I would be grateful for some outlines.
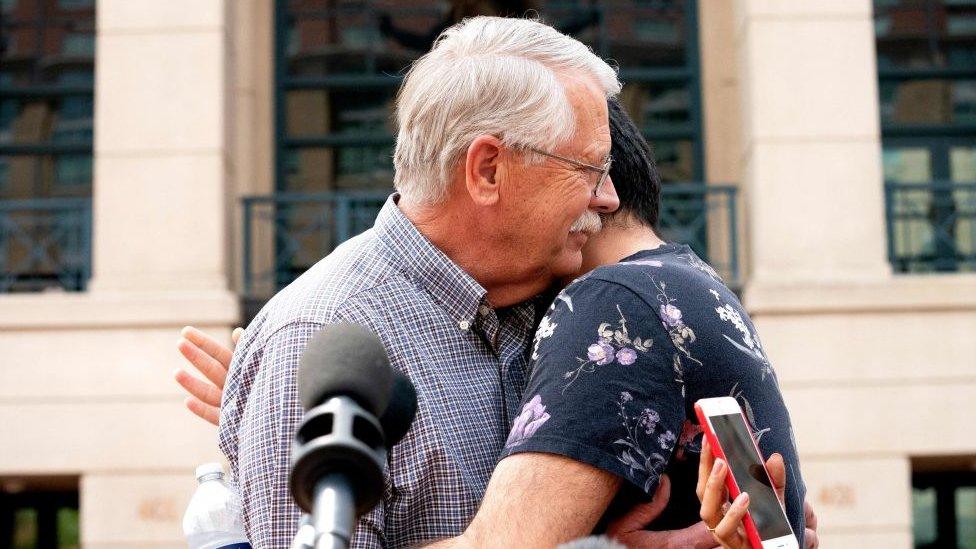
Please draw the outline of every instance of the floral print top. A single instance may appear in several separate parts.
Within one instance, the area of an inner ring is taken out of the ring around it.
[[[541,322],[533,344],[532,369],[520,414],[516,417],[503,453],[540,452],[560,454],[601,468],[628,480],[618,499],[636,499],[653,493],[663,472],[672,480],[671,501],[652,529],[683,528],[699,521],[699,504],[695,492],[702,433],[692,408],[697,399],[731,395],[739,401],[765,456],[779,451],[787,463],[787,513],[796,534],[804,531],[802,505],[805,493],[788,413],[775,376],[753,324],[734,293],[727,288],[715,271],[684,245],[667,244],[656,249],[644,251],[583,276],[560,293]]]

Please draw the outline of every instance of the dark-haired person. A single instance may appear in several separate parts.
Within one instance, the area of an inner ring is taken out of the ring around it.
[[[793,527],[802,536],[804,529],[803,486],[786,412],[773,375],[748,316],[715,273],[686,246],[664,243],[655,233],[659,210],[660,183],[650,150],[638,130],[616,101],[608,102],[614,162],[611,171],[622,204],[617,214],[604,217],[604,229],[584,252],[584,270],[597,269],[568,286],[554,302],[535,335],[532,377],[501,462],[494,472],[480,510],[464,535],[444,543],[479,546],[547,546],[590,533],[603,517],[615,516],[659,490],[663,472],[671,475],[670,503],[652,527],[661,533],[639,531],[649,519],[657,517],[666,496],[612,524],[611,533],[634,547],[711,547],[716,540],[730,547],[743,546],[744,538],[722,518],[715,496],[698,505],[712,471],[709,457],[699,479],[700,430],[695,426],[691,405],[698,398],[729,395],[739,398],[749,412],[765,455],[778,454],[768,461],[775,478],[786,479],[785,499]],[[189,328],[180,351],[219,386],[230,353],[200,332]],[[216,423],[219,391],[182,373],[178,379],[192,395],[187,405],[200,416]],[[806,547],[817,546],[815,531],[806,530]],[[742,512],[741,502],[729,510],[730,519]],[[816,527],[811,510],[807,526]],[[707,529],[718,529],[714,541]]]
[[[609,103],[613,162],[612,174],[621,208],[604,218],[603,228],[584,247],[584,267],[595,267],[561,291],[538,327],[532,352],[531,376],[501,460],[496,467],[477,515],[462,537],[472,546],[505,545],[505,541],[546,545],[560,540],[561,531],[571,536],[588,533],[597,526],[609,506],[626,507],[653,494],[665,472],[671,480],[671,502],[653,526],[662,529],[686,528],[705,518],[708,529],[718,528],[721,517],[700,508],[696,498],[702,435],[692,408],[696,399],[731,395],[741,403],[764,455],[780,454],[786,473],[785,505],[788,518],[803,547],[805,526],[804,507],[805,492],[790,420],[773,370],[749,315],[716,272],[686,245],[666,243],[656,234],[660,184],[651,154],[639,131],[614,100]],[[494,526],[511,517],[525,517],[509,538]]]

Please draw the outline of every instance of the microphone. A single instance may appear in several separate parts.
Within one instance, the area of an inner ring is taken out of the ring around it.
[[[417,409],[417,398],[414,386],[407,376],[393,369],[392,391],[386,409],[379,419],[385,438],[387,451],[399,442],[407,433],[415,417]]]
[[[385,487],[383,474],[387,449],[399,441],[409,428],[416,410],[416,394],[408,378],[392,370],[383,345],[375,334],[358,325],[345,323],[325,327],[311,338],[300,360],[297,381],[300,399],[306,412],[293,443],[290,489],[297,504],[312,516],[303,527],[304,532],[315,530],[315,548],[348,546],[357,517],[369,511],[380,500]]]

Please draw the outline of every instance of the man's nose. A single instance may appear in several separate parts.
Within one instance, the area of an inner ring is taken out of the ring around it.
[[[620,204],[612,179],[608,176],[601,189],[591,197],[589,208],[597,213],[606,214],[613,213],[619,208]]]

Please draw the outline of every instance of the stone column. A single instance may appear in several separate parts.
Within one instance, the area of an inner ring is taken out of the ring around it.
[[[180,326],[193,323],[228,342],[229,329],[239,322],[238,299],[230,290],[233,215],[237,212],[233,173],[235,155],[233,114],[235,85],[233,3],[225,0],[99,0],[97,7],[95,174],[93,204],[93,276],[85,305],[99,321],[79,319],[78,338],[85,348],[120,347],[126,351],[100,365],[90,357],[80,366],[86,371],[110,372],[127,385],[88,389],[114,405],[90,404],[75,409],[79,416],[100,420],[98,442],[75,452],[70,461],[80,470],[82,544],[92,548],[185,546],[179,522],[195,485],[192,475],[196,464],[220,459],[215,430],[184,411],[170,372],[182,362],[175,348]]]
[[[742,186],[746,201],[748,268],[745,303],[757,324],[791,412],[809,498],[820,515],[822,546],[841,548],[882,547],[907,549],[912,546],[910,473],[915,455],[974,454],[976,446],[963,419],[976,413],[976,376],[973,369],[976,353],[976,276],[957,274],[941,276],[893,276],[887,263],[875,45],[871,0],[780,1],[774,0],[737,0],[735,14],[742,120]]]
[[[225,245],[228,232],[225,203],[232,198],[228,190],[228,133],[225,126],[229,44],[225,2],[217,0],[168,2],[103,0],[97,6],[98,28],[96,74],[95,173],[93,206],[94,246],[92,292],[137,292],[142,293],[205,292],[217,297],[226,291],[229,267]]]
[[[870,0],[839,0],[823,2],[789,2],[762,0],[740,0],[737,5],[737,42],[739,46],[744,130],[742,148],[746,200],[749,209],[750,279],[753,285],[884,279],[889,271],[885,255],[885,234],[873,24]]]

